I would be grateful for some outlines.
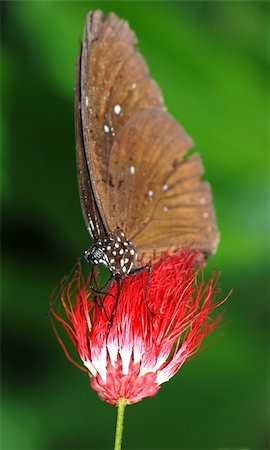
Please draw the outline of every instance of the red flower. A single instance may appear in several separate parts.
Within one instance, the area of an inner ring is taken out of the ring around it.
[[[89,374],[92,388],[97,391],[101,399],[115,405],[120,398],[125,398],[128,403],[135,403],[158,392],[160,385],[171,378],[180,368],[184,362],[198,350],[205,336],[216,324],[220,317],[213,319],[209,318],[211,311],[223,301],[214,302],[213,298],[216,290],[216,281],[214,276],[205,284],[202,273],[203,259],[199,253],[186,250],[166,257],[157,263],[153,263],[151,274],[147,270],[122,278],[122,286],[119,291],[119,281],[115,280],[102,300],[97,300],[96,295],[90,287],[90,276],[85,282],[80,269],[61,294],[61,302],[64,308],[65,320],[52,309],[53,316],[65,329],[79,355],[85,369]],[[71,359],[57,331],[58,338],[67,356]]]

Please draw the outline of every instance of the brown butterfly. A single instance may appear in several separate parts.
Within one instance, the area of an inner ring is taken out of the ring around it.
[[[191,139],[166,110],[159,87],[150,76],[146,63],[136,48],[137,39],[125,21],[121,20],[112,12],[106,18],[100,10],[88,14],[82,46],[76,68],[76,95],[75,102],[77,167],[82,211],[87,228],[93,239],[92,247],[85,252],[86,258],[94,264],[103,264],[115,275],[121,276],[143,267],[154,257],[158,258],[165,252],[173,252],[187,246],[201,250],[206,256],[214,252],[218,241],[218,235],[209,184],[200,180],[204,170],[198,153],[186,158],[186,154],[193,144]]]

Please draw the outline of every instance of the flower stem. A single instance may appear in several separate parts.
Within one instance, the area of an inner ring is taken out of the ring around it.
[[[124,416],[125,408],[128,402],[125,398],[120,398],[117,403],[118,410],[117,415],[116,431],[115,435],[115,439],[114,450],[121,450],[122,446],[123,426],[124,420]]]

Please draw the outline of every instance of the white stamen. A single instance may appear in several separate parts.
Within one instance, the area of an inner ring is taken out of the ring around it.
[[[96,370],[90,361],[88,359],[84,361],[83,359],[83,362],[84,366],[90,371],[93,376],[96,376],[97,372]]]
[[[132,349],[133,351],[132,345],[129,346],[125,345],[119,351],[122,362],[122,374],[124,375],[128,375],[129,371],[131,358],[132,354]]]
[[[124,254],[124,250],[122,248],[119,252],[120,255],[123,255]]]
[[[120,242],[121,242],[121,238],[119,237],[117,237],[117,241]]]
[[[111,246],[107,246],[107,250],[110,251],[111,250]]]
[[[128,257],[127,259],[126,257],[124,261],[125,263],[126,265],[129,261]]]
[[[123,273],[126,273],[126,267],[123,267],[122,270]]]
[[[130,252],[131,255],[134,255],[135,253],[134,249],[131,249]]]
[[[118,345],[113,341],[107,343],[107,348],[110,358],[112,365],[114,365],[117,360],[118,354]]]
[[[89,104],[89,100],[87,95],[85,98],[85,105],[88,106]]]
[[[117,243],[116,242],[114,246],[116,247],[114,248],[119,248],[119,244]]]
[[[111,260],[110,258],[110,262],[112,265],[115,261],[115,259],[113,257]]]
[[[96,354],[93,354],[92,361],[92,363],[97,372],[98,372],[104,381],[106,382],[107,368],[106,360],[107,358],[107,354],[106,345],[103,345]]]

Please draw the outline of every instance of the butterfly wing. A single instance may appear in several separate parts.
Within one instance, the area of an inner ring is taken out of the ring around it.
[[[113,223],[107,216],[107,198],[112,187],[112,175],[108,169],[108,166],[114,138],[129,119],[138,111],[150,108],[163,108],[163,103],[161,93],[157,85],[150,77],[147,66],[141,56],[135,48],[136,38],[126,22],[119,19],[111,12],[105,19],[101,11],[95,11],[87,16],[85,32],[82,48],[80,71],[80,86],[81,118],[83,134],[84,152],[87,166],[95,199],[95,203],[107,232],[113,231],[118,226],[117,221]],[[88,223],[89,209],[82,200],[82,207]]]
[[[81,97],[80,99],[81,92],[80,75],[81,57],[80,53],[76,66],[75,100],[75,120],[76,142],[77,175],[79,187],[81,207],[86,226],[91,236],[96,240],[106,235],[106,230],[97,206],[93,191],[84,145],[81,116]]]
[[[80,68],[80,82],[81,124],[84,153],[83,162],[78,158],[82,173],[87,172],[93,195],[81,195],[86,223],[89,223],[89,213],[92,218],[99,215],[98,224],[102,223],[107,234],[120,227],[135,246],[139,256],[138,266],[145,264],[154,256],[158,256],[167,250],[174,251],[185,245],[199,248],[207,254],[213,253],[218,240],[218,236],[209,185],[201,180],[203,172],[201,161],[197,154],[186,159],[185,154],[192,146],[192,142],[181,127],[166,113],[158,86],[150,77],[146,64],[135,48],[136,37],[125,22],[119,19],[112,13],[105,19],[101,11],[88,14],[82,49]],[[81,192],[85,193],[85,181],[81,185]]]
[[[200,180],[204,170],[198,153],[186,158],[186,153],[192,146],[192,141],[183,130],[169,114],[159,109],[140,111],[132,117],[116,136],[112,148],[108,169],[112,175],[111,184],[108,197],[105,203],[107,208],[106,212],[110,226],[116,221],[133,243],[138,253],[139,261],[143,259],[144,263],[166,251],[174,251],[184,246],[188,246],[200,249],[206,254],[211,254],[215,249],[218,239],[218,234],[215,219],[210,188],[208,183]]]

